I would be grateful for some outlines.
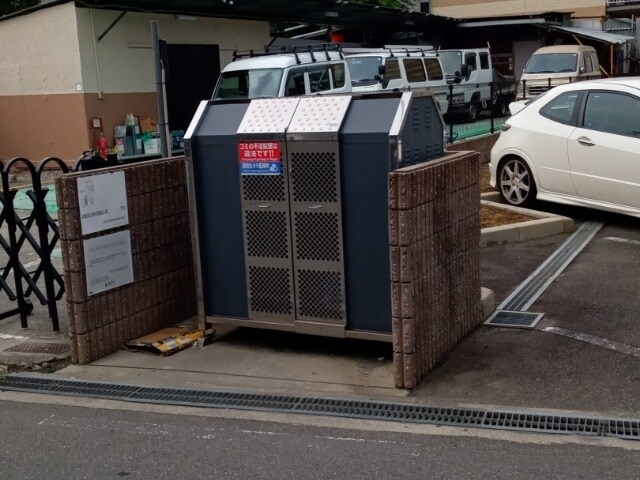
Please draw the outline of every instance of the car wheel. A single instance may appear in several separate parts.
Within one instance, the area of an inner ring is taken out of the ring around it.
[[[537,192],[534,179],[530,169],[526,163],[520,158],[510,158],[502,162],[499,170],[498,177],[500,195],[505,202],[515,206],[526,207],[531,205],[535,200]]]
[[[467,107],[467,116],[469,120],[473,122],[477,120],[478,116],[478,108],[476,104],[474,103],[469,103]]]
[[[501,99],[497,99],[497,100],[493,108],[493,109],[494,116],[501,117],[505,117],[507,108],[505,102]]]

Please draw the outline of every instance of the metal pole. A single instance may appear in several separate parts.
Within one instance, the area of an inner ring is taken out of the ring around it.
[[[495,109],[498,104],[501,100],[498,99],[498,96],[495,91],[494,84],[493,82],[490,82],[490,96],[491,100],[490,111],[491,129],[490,130],[492,134],[495,133],[494,116]],[[496,94],[495,102],[494,100],[494,94]]]
[[[154,54],[154,62],[157,93],[158,119],[158,123],[161,146],[162,157],[164,158],[168,157],[168,145],[167,130],[168,126],[166,122],[165,115],[164,86],[164,80],[161,55],[160,54],[160,45],[157,22],[155,21],[151,21],[152,42]]]
[[[449,89],[448,112],[449,130],[450,128],[449,139],[449,143],[453,143],[453,114],[452,110],[453,102],[453,84],[451,83],[448,85]]]

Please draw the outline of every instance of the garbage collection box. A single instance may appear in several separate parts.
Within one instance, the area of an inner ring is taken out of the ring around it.
[[[251,104],[204,102],[185,137],[187,152],[193,171],[194,194],[198,220],[198,244],[204,315],[209,322],[277,329],[329,336],[390,340],[392,330],[388,204],[388,176],[393,170],[441,157],[444,151],[444,125],[432,94],[402,93],[355,96],[328,96],[252,100]]]

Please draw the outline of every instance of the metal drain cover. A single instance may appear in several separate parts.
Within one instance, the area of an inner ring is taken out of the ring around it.
[[[516,311],[498,310],[483,324],[491,326],[507,327],[516,328],[533,329],[545,314],[541,313],[523,312]]]
[[[30,353],[52,354],[57,355],[70,351],[70,344],[35,342],[25,342],[3,350],[7,352]]]

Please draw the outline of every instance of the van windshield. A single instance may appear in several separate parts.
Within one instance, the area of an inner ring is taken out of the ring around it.
[[[256,69],[254,70],[243,70],[224,72],[221,74],[215,89],[213,97],[214,100],[225,99],[235,99],[267,97],[277,97],[283,73],[283,69]]]
[[[450,75],[451,76],[455,74],[455,72],[461,72],[462,60],[462,51],[440,51],[439,56],[442,67],[446,75]]]
[[[381,56],[370,56],[366,57],[349,57],[346,59],[349,70],[352,85],[356,86],[373,85],[379,82],[375,77],[380,74],[379,67],[382,63],[383,60]]]
[[[577,65],[578,55],[574,53],[551,53],[549,54],[534,54],[530,59],[525,69],[524,73],[534,74],[543,73],[550,73],[573,72],[577,71]]]

